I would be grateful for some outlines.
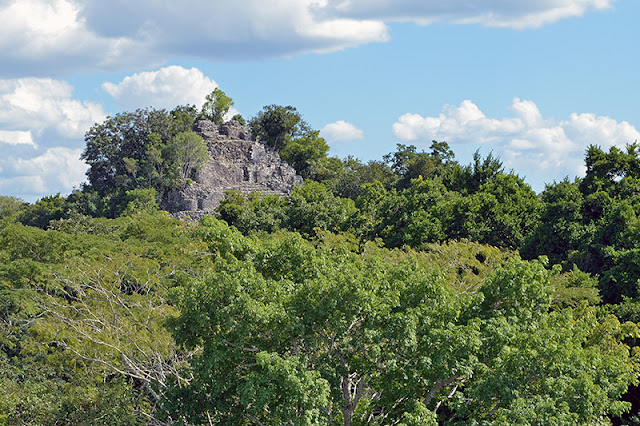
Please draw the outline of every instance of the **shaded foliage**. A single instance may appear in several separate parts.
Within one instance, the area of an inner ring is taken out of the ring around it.
[[[627,145],[626,152],[612,146],[608,153],[595,146],[590,146],[586,154],[586,177],[572,182],[566,180],[548,185],[541,196],[544,206],[540,222],[523,246],[523,253],[528,259],[547,254],[554,263],[563,263],[565,269],[570,269],[574,264],[584,271],[600,277],[600,289],[605,302],[618,303],[625,297],[637,297],[640,270],[637,266],[639,246],[638,232],[640,208],[640,162],[637,144]]]
[[[147,109],[121,113],[91,127],[85,136],[86,147],[81,157],[89,166],[87,173],[89,185],[85,190],[97,193],[103,201],[102,205],[103,209],[102,214],[113,217],[118,211],[126,207],[125,192],[132,190],[153,188],[156,192],[158,199],[162,200],[166,193],[179,187],[203,164],[206,148],[202,139],[191,131],[195,112],[192,108],[179,107],[170,113],[164,110]]]

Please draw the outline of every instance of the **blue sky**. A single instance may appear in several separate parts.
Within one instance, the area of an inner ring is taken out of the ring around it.
[[[432,139],[448,142],[462,163],[467,163],[475,150],[500,156],[506,167],[522,175],[539,192],[546,182],[583,174],[584,151],[589,144],[622,146],[640,138],[640,118],[637,113],[640,85],[637,81],[640,3],[636,0],[448,0],[238,0],[233,2],[193,0],[172,3],[155,0],[124,1],[52,0],[0,0],[0,21],[7,23],[0,31],[0,192],[30,201],[59,192],[66,194],[83,182],[86,167],[79,159],[85,130],[108,115],[141,107],[171,108],[179,104],[201,104],[205,95],[218,86],[235,100],[235,108],[248,119],[267,104],[293,105],[328,140],[333,156],[353,155],[363,160],[380,159],[400,142],[427,149]]]

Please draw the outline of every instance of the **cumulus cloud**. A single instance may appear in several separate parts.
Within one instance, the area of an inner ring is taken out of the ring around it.
[[[11,145],[19,145],[21,144],[35,146],[32,136],[30,131],[12,131],[0,130],[0,143],[5,143]]]
[[[159,3],[151,0],[130,1],[126,0],[100,1],[78,0],[6,0],[0,4],[0,54],[3,58],[2,74],[6,77],[38,72],[45,73],[84,70],[124,70],[144,66],[156,66],[175,54],[208,59],[250,59],[288,56],[308,52],[329,52],[368,43],[387,41],[391,35],[387,24],[394,21],[410,21],[422,24],[442,22],[517,28],[537,27],[561,19],[611,7],[614,0],[523,0],[514,3],[501,0],[450,0],[446,2],[431,0],[278,0],[267,2],[263,0],[212,1],[192,0]]]
[[[37,137],[46,131],[53,131],[59,138],[81,138],[91,125],[106,118],[101,105],[91,102],[84,102],[72,98],[73,87],[66,82],[51,79],[25,78],[24,79],[0,80],[0,130],[13,132],[13,138],[20,138],[23,142],[28,139],[24,132],[30,132],[32,137]],[[30,144],[34,143],[32,138]]]
[[[0,194],[16,194],[31,202],[44,195],[60,192],[67,193],[84,181],[85,166],[79,157],[84,145],[83,136],[93,123],[103,121],[106,116],[101,105],[74,99],[72,86],[65,82],[49,79],[25,78],[27,79],[0,80],[0,149],[3,154],[0,158]]]
[[[47,74],[96,69],[113,70],[152,60],[155,53],[144,49],[148,42],[142,32],[136,37],[126,37],[116,34],[111,37],[105,37],[98,34],[87,25],[87,20],[81,15],[86,6],[85,1],[65,0],[8,0],[0,3],[0,20],[3,24],[0,28],[0,54],[3,58],[2,77],[12,77],[24,75],[39,76]]]
[[[74,0],[8,0],[0,4],[0,21],[7,24],[0,28],[0,53],[3,58],[2,76],[9,77],[31,73],[58,73],[80,70],[125,70],[137,67],[158,65],[174,55],[188,56],[209,59],[250,59],[288,56],[300,53],[333,51],[366,43],[388,40],[390,31],[382,21],[329,17],[320,10],[325,7],[317,0],[279,0],[267,3],[262,0],[214,1],[189,0],[181,2],[166,2],[161,5],[152,0],[128,1],[124,0],[104,1]]]
[[[63,147],[56,147],[46,150],[43,154],[30,158],[19,158],[11,157],[0,159],[0,165],[3,171],[0,175],[0,194],[12,194],[32,203],[45,195],[50,195],[60,192],[67,193],[84,181],[87,167],[80,159],[81,149],[70,149]]]
[[[158,108],[172,109],[176,106],[189,104],[201,107],[207,94],[211,93],[218,85],[215,81],[207,77],[197,68],[186,69],[180,66],[169,66],[156,71],[137,73],[126,77],[120,82],[116,84],[109,82],[105,82],[102,87],[108,93],[117,100],[119,105],[122,109],[129,110],[151,106]]]
[[[575,113],[565,120],[545,119],[536,104],[532,101],[515,98],[510,108],[514,117],[500,118],[488,118],[473,101],[465,100],[458,107],[447,105],[437,117],[432,117],[409,113],[402,115],[392,127],[392,131],[396,138],[402,141],[425,145],[434,140],[449,142],[455,150],[456,145],[472,145],[482,147],[487,152],[492,150],[502,158],[507,168],[512,168],[522,175],[538,177],[542,183],[583,174],[584,170],[583,162],[585,149],[592,144],[599,145],[606,149],[613,145],[621,147],[640,139],[640,132],[626,121],[619,122],[612,118],[588,113]]]
[[[325,125],[321,130],[321,136],[325,138],[330,143],[344,141],[350,141],[364,138],[364,132],[352,124],[341,120],[338,121]]]

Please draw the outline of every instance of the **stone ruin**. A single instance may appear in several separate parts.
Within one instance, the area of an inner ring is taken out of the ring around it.
[[[232,121],[219,125],[207,120],[201,120],[194,124],[193,130],[203,138],[207,145],[209,153],[209,159],[194,176],[193,183],[182,189],[169,193],[164,208],[179,218],[189,217],[194,219],[213,211],[224,197],[225,191],[234,190],[247,194],[255,191],[266,194],[273,194],[284,197],[289,195],[295,184],[302,184],[302,178],[296,174],[295,170],[280,158],[279,154],[263,143],[256,140],[248,130],[237,121]]]

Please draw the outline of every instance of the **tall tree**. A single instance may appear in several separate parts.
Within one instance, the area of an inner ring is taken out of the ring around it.
[[[600,147],[593,145],[589,146],[585,155],[586,175],[581,183],[581,191],[586,195],[602,190],[607,191],[611,190],[621,178],[627,177],[640,178],[640,146],[636,143],[626,145],[626,152],[614,146],[610,148],[608,153],[603,151]]]
[[[171,136],[171,118],[165,110],[140,109],[133,112],[124,112],[108,118],[102,123],[93,125],[85,136],[86,146],[81,158],[90,166],[87,174],[91,188],[103,195],[113,192],[115,188],[120,187],[126,190],[135,188],[139,186],[154,187],[161,193],[168,187],[172,186],[175,177],[170,175],[163,161],[162,152]]]
[[[178,177],[181,186],[186,185],[187,181],[193,177],[194,172],[200,169],[206,162],[209,157],[207,146],[202,137],[191,130],[179,133],[171,139],[171,144],[175,153],[175,158],[178,171]]]
[[[302,177],[307,178],[311,176],[313,166],[318,162],[326,158],[329,147],[324,139],[319,136],[319,131],[311,131],[302,136],[289,140],[287,144],[280,149],[280,154],[281,158],[294,168]]]
[[[285,147],[291,139],[305,135],[311,129],[294,106],[288,106],[270,105],[265,107],[255,116],[250,119],[249,124],[251,131],[257,138],[278,151]]]
[[[205,102],[202,107],[201,112],[201,117],[208,119],[219,125],[223,123],[225,115],[227,114],[229,110],[234,104],[233,99],[225,94],[221,89],[217,88],[205,97]]]
[[[385,155],[384,159],[398,177],[397,188],[402,189],[409,187],[412,180],[421,176],[425,179],[429,178],[438,177],[442,178],[445,182],[449,181],[453,171],[457,166],[453,152],[446,142],[442,142],[432,141],[430,148],[432,152],[418,152],[416,147],[412,145],[407,146],[402,144],[397,144],[396,152]]]

